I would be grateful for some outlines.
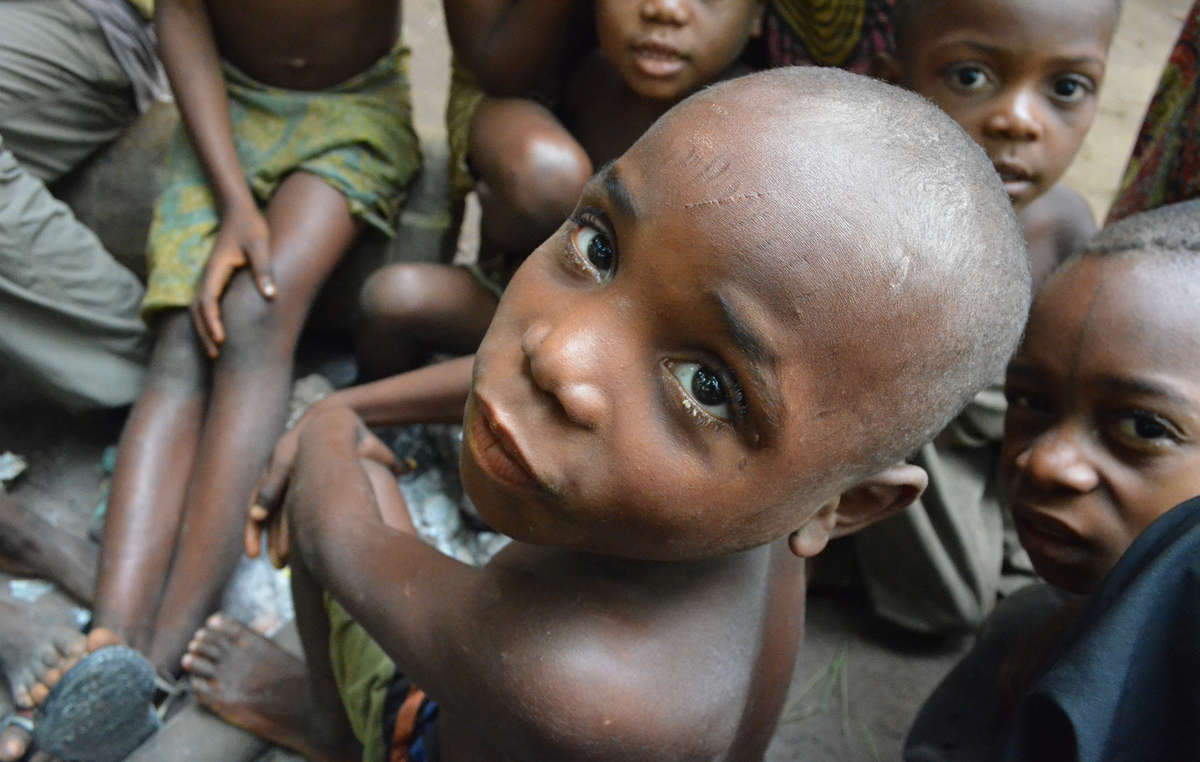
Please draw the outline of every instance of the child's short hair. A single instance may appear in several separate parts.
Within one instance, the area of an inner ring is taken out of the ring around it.
[[[940,5],[944,5],[954,0],[897,0],[892,14],[894,35],[896,44],[900,45],[908,29],[925,13]],[[1119,18],[1123,8],[1123,0],[1112,0],[1116,17]]]
[[[817,176],[799,186],[811,194],[813,186],[846,211],[840,216],[856,233],[837,257],[841,268],[863,267],[886,275],[892,312],[875,327],[877,334],[896,335],[896,346],[907,346],[904,331],[928,331],[919,348],[878,372],[888,378],[862,379],[872,400],[858,414],[865,428],[877,428],[852,472],[861,478],[908,455],[942,429],[983,386],[1000,379],[1022,333],[1031,298],[1029,264],[1021,229],[1009,200],[985,153],[950,117],[922,97],[880,81],[828,68],[795,67],[772,70],[709,88],[742,101],[772,123],[798,125],[775,136],[747,136],[753,150],[779,153],[779,173],[803,171]],[[809,141],[822,147],[823,155],[811,167],[791,165],[786,155]],[[851,345],[838,351],[855,352]]]
[[[1200,258],[1200,199],[1173,204],[1133,215],[1107,226],[1096,234],[1081,251],[1081,255],[1117,255],[1126,253],[1166,258],[1183,263],[1195,264]]]

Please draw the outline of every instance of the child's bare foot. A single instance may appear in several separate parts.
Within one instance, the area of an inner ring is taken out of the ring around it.
[[[0,568],[11,573],[40,577],[53,581],[78,600],[85,603],[91,603],[95,584],[98,556],[98,546],[86,537],[55,526],[43,518],[38,512],[21,501],[10,497],[0,496]]]
[[[29,711],[36,708],[62,676],[85,655],[85,641],[82,634],[68,627],[41,624],[35,621],[18,605],[5,601],[0,603],[0,670],[7,679],[16,709]],[[5,721],[5,727],[0,732],[0,762],[10,762],[23,758],[31,741],[31,735],[23,721]],[[9,716],[6,711],[0,720]]]
[[[354,758],[354,750],[333,749],[316,736],[312,712],[309,707],[308,677],[304,663],[275,644],[229,616],[217,614],[211,616],[190,642],[182,661],[183,668],[191,677],[191,687],[200,703],[228,722],[281,745],[297,751],[314,760],[330,760]]]

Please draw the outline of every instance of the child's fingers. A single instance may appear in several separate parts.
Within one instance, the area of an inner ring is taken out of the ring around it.
[[[209,336],[208,331],[208,327],[201,312],[201,308],[198,302],[194,301],[189,307],[189,310],[195,331],[207,356],[211,359],[215,359],[219,353],[219,349]]]
[[[262,521],[255,518],[252,507],[252,512],[245,523],[244,528],[244,550],[246,555],[251,558],[258,558],[261,550],[261,541],[263,529]]]
[[[277,289],[274,281],[268,241],[263,239],[256,239],[247,242],[243,247],[258,289],[265,299],[270,300],[275,297]]]
[[[292,461],[283,462],[273,457],[267,468],[267,470],[260,479],[255,493],[255,505],[267,511],[278,508],[291,476]]]
[[[268,557],[275,568],[280,569],[286,566],[290,553],[290,542],[288,525],[286,514],[280,512],[276,517],[268,534]]]
[[[361,457],[370,459],[393,470],[397,468],[397,457],[379,438],[366,431],[358,443],[358,453]]]

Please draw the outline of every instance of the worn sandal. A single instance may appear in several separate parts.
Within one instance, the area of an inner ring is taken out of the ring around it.
[[[38,710],[34,727],[34,740],[39,749],[68,762],[120,762],[161,726],[154,709],[155,671],[139,653],[125,646],[115,645],[99,649],[83,659],[56,684]]]

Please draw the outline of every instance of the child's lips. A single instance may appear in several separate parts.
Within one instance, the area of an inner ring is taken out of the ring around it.
[[[671,45],[656,41],[645,41],[632,45],[631,50],[635,67],[642,74],[649,77],[667,79],[675,76],[683,70],[687,62],[686,56],[677,48]]]
[[[1025,503],[1014,502],[1011,507],[1022,545],[1034,556],[1058,558],[1065,553],[1075,554],[1089,546],[1084,537],[1066,522],[1050,514],[1030,507]]]
[[[514,487],[545,490],[541,482],[533,471],[511,433],[498,422],[495,413],[488,404],[476,396],[477,414],[465,434],[466,444],[470,449],[476,463],[495,480]]]
[[[1036,180],[1034,173],[1027,167],[1019,162],[1001,160],[994,162],[994,166],[1001,179],[1005,189],[1011,199],[1015,199],[1026,194],[1034,185]]]

